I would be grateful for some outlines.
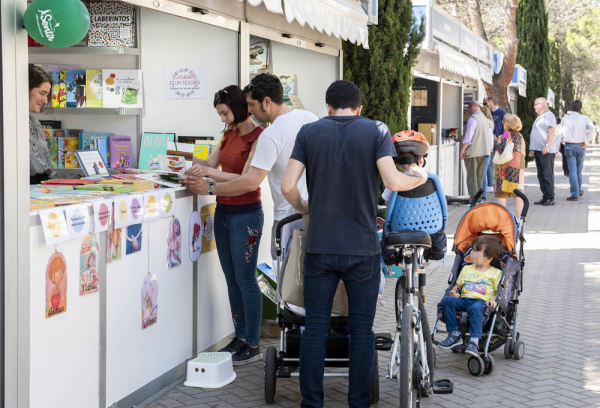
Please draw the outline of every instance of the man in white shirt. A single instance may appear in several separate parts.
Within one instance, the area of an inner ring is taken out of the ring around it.
[[[283,100],[283,89],[279,78],[270,74],[260,74],[251,80],[243,91],[248,102],[249,110],[260,123],[272,123],[259,136],[249,170],[241,176],[226,182],[220,182],[208,183],[191,169],[186,174],[187,179],[181,182],[197,194],[206,195],[236,196],[254,191],[259,187],[266,176],[268,178],[274,203],[274,224],[272,228],[271,253],[273,259],[277,258],[274,245],[276,224],[282,219],[296,212],[283,196],[281,192],[281,183],[300,128],[304,125],[318,120],[317,116],[309,111],[298,109],[293,110],[286,105]],[[304,174],[297,185],[304,200],[309,199]]]
[[[595,127],[592,121],[586,116],[581,114],[582,106],[582,102],[577,100],[572,103],[572,111],[562,119],[560,130],[553,145],[559,146],[561,143],[564,144],[564,155],[567,161],[569,170],[570,194],[566,201],[578,201],[579,197],[583,196],[582,177],[582,171],[585,158],[585,148],[592,142],[595,135]]]

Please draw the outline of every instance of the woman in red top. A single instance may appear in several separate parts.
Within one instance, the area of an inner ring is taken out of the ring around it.
[[[234,367],[262,359],[259,345],[262,311],[262,294],[256,279],[256,272],[259,244],[261,239],[264,221],[260,192],[259,188],[254,191],[234,197],[218,196],[214,221],[217,250],[228,288],[229,299],[235,331],[235,337],[222,351],[235,353],[232,358]],[[246,172],[249,168],[259,135],[264,130],[249,115],[247,102],[239,86],[231,85],[217,92],[214,99],[214,106],[226,126],[221,142],[205,161],[194,159],[194,167],[187,171],[196,175],[209,177],[217,181],[228,181]],[[222,170],[216,170],[220,164]]]

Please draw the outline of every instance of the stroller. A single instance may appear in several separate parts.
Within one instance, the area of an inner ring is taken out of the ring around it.
[[[277,320],[281,331],[280,350],[278,354],[276,347],[271,346],[266,349],[265,370],[265,401],[273,404],[276,391],[276,378],[284,378],[299,377],[298,369],[300,364],[299,352],[303,326],[305,326],[305,317],[298,308],[282,302],[284,307],[280,309],[280,302],[277,302]],[[325,367],[349,368],[349,346],[350,334],[348,328],[348,316],[334,316],[331,319],[329,332],[327,333],[326,346]],[[285,218],[278,223],[276,231],[277,271],[277,282],[279,286],[285,273],[282,270],[283,257],[284,253],[281,240],[282,234],[282,229],[285,225],[302,219],[300,213]],[[372,404],[379,403],[379,383],[378,354],[375,350],[371,389]],[[325,372],[325,377],[334,377],[348,376],[349,372]]]
[[[495,308],[487,306],[483,317],[482,336],[479,342],[479,349],[484,351],[480,356],[471,356],[468,361],[469,372],[475,376],[493,373],[495,364],[494,359],[490,353],[504,345],[504,356],[508,359],[513,357],[518,360],[524,358],[525,346],[517,330],[517,313],[519,298],[523,288],[523,269],[525,264],[524,249],[524,224],[529,205],[527,197],[520,190],[514,190],[515,195],[524,200],[524,206],[520,220],[505,207],[496,203],[486,202],[476,204],[484,190],[480,190],[473,199],[470,209],[462,218],[458,226],[453,247],[456,257],[448,281],[449,285],[444,294],[446,297],[454,286],[463,267],[469,264],[472,240],[478,236],[486,234],[496,235],[502,241],[504,248],[504,255],[494,266],[502,271],[502,277],[498,288]],[[457,317],[461,336],[463,343],[452,348],[452,353],[465,352],[468,340],[469,318],[467,312],[458,312]],[[445,331],[435,330],[439,321],[445,322],[441,304],[437,305],[438,315],[432,331],[432,339],[435,333],[448,333]],[[433,339],[433,343],[437,345],[440,342]]]

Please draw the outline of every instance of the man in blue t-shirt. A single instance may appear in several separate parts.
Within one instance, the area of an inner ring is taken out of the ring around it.
[[[329,328],[333,300],[340,278],[344,281],[348,299],[348,326],[350,333],[350,365],[348,402],[350,407],[368,407],[371,403],[371,382],[374,358],[374,334],[372,329],[380,280],[380,247],[376,226],[378,187],[378,173],[388,189],[395,191],[410,190],[424,183],[428,177],[425,170],[419,167],[410,175],[404,175],[396,169],[393,159],[396,155],[388,128],[385,124],[361,117],[361,100],[359,88],[353,82],[339,80],[330,85],[326,93],[326,105],[329,116],[303,126],[299,132],[281,186],[284,197],[301,215],[310,212],[310,223],[304,248],[306,255],[304,262],[304,307],[306,311],[306,324],[300,348],[300,386],[303,399],[301,407],[324,407],[323,376],[326,334]],[[296,186],[305,170],[310,202],[303,200]]]
[[[493,161],[494,153],[497,148],[498,138],[500,136],[504,133],[503,119],[506,114],[505,110],[501,108],[496,106],[495,103],[491,97],[486,97],[484,100],[484,106],[486,106],[490,109],[494,122],[494,145],[490,157],[488,168],[486,169],[488,192],[493,192],[493,187],[494,183],[493,176],[493,168],[494,166]]]

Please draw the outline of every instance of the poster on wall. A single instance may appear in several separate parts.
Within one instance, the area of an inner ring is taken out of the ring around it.
[[[259,70],[267,70],[269,67],[270,40],[250,35],[249,49],[250,61],[250,74],[259,73]]]
[[[103,87],[103,102],[104,108],[143,108],[143,91],[142,70],[102,69]]]
[[[164,67],[164,99],[206,99],[206,67]]]
[[[190,214],[189,221],[188,235],[189,251],[189,255],[192,262],[197,261],[201,253],[202,245],[202,222],[200,214],[196,211],[194,211]]]
[[[142,307],[142,330],[151,326],[157,322],[158,290],[156,275],[147,274],[144,279],[141,293]]]
[[[63,254],[59,252],[55,252],[50,258],[47,265],[46,276],[46,318],[54,316],[58,314],[66,312],[67,306],[67,268],[65,258]]]
[[[296,74],[274,74],[279,78],[282,85],[283,91],[284,102],[289,106],[293,106],[290,100],[290,95],[295,95],[296,93],[295,89],[296,89]]]
[[[203,254],[211,251],[216,249],[216,241],[214,235],[214,216],[216,208],[216,203],[211,204],[207,205],[201,207],[200,212],[201,219],[202,225],[202,246],[201,253]]]
[[[126,234],[126,256],[136,252],[140,252],[142,245],[142,224],[134,224],[136,225],[131,225],[127,227]]]
[[[181,225],[179,220],[177,217],[173,217],[169,223],[168,229],[167,244],[167,265],[169,269],[181,265],[181,240],[182,242]]]
[[[115,228],[115,207],[114,202],[109,211],[108,227],[106,236],[107,238],[107,258],[106,262],[110,263],[121,259],[122,251],[121,237],[121,233],[122,229],[118,228]]]
[[[98,265],[98,255],[99,249],[98,238],[95,234],[91,234],[85,237],[81,246],[80,255],[80,279],[79,294],[82,295],[99,291],[99,274],[97,269]]]
[[[163,218],[173,216],[175,213],[175,192],[173,188],[168,189],[160,189],[160,218]]]
[[[112,198],[107,200],[97,201],[93,202],[93,216],[94,220],[93,225],[93,232],[96,233],[103,232],[107,230],[109,226],[110,209],[112,209],[113,202]]]
[[[65,209],[67,225],[67,227],[69,234],[69,239],[81,238],[89,235],[90,231],[90,219],[88,210],[87,206],[83,205],[73,205],[75,206],[70,206]]]
[[[53,208],[51,209],[39,211],[40,219],[44,234],[46,245],[47,246],[53,245],[64,241],[69,238],[66,222],[63,210]]]

